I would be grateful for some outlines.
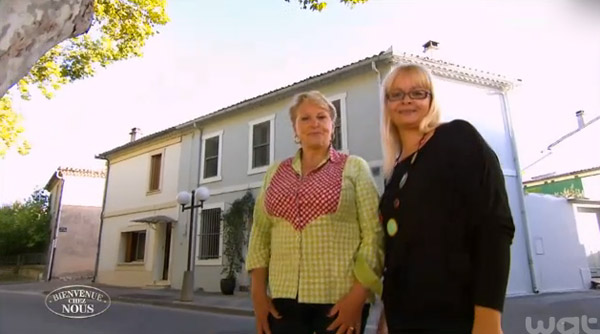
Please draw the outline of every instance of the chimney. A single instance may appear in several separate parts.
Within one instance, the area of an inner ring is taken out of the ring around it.
[[[130,136],[130,142],[134,142],[137,138],[137,135],[141,133],[141,129],[136,127],[135,127],[131,129]]]
[[[584,110],[580,110],[576,112],[576,114],[578,125],[578,129],[582,129],[585,125],[585,122],[583,117],[584,113]]]
[[[435,41],[431,40],[428,40],[423,46],[424,50],[423,51],[424,54],[428,55],[432,55],[434,51],[439,49],[439,43]]]

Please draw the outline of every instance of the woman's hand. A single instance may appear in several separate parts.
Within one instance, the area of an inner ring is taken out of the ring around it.
[[[271,298],[264,291],[263,293],[257,292],[258,293],[252,292],[252,299],[256,321],[257,334],[271,334],[268,318],[269,314],[278,319],[282,319],[278,312],[273,305]]]
[[[378,323],[377,331],[376,334],[388,334],[388,329],[386,320],[385,315],[384,309],[382,308]]]
[[[356,281],[350,292],[337,302],[329,313],[329,317],[337,316],[331,325],[327,329],[328,331],[337,330],[336,334],[359,333],[361,328],[362,320],[362,312],[366,301],[368,297],[368,290]]]
[[[270,328],[268,320],[269,314],[279,320],[281,317],[273,305],[271,298],[266,294],[266,288],[267,268],[257,268],[251,271],[252,284],[251,282],[251,296],[253,304],[256,321],[257,334],[271,334]]]
[[[477,305],[476,304],[475,309],[474,326],[473,324],[472,334],[503,334],[501,326],[501,312],[497,311],[497,310]]]

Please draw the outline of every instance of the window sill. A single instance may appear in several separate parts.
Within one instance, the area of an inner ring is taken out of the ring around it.
[[[121,262],[117,263],[117,265],[122,266],[138,266],[145,265],[145,261],[141,260],[143,261],[137,261],[125,262]]]
[[[131,262],[121,262],[117,263],[116,270],[130,271],[133,270],[144,270],[145,268],[145,262],[143,261],[135,261]]]
[[[200,180],[200,184],[205,184],[212,183],[220,181],[222,181],[222,177],[219,175],[216,176],[208,178],[203,178]]]
[[[223,257],[216,259],[212,259],[202,260],[196,259],[195,264],[197,266],[221,266],[223,265],[222,258]]]
[[[150,190],[146,192],[146,196],[156,195],[157,194],[161,193],[161,192],[160,188],[159,190]]]
[[[252,175],[257,174],[264,173],[268,170],[269,166],[267,164],[266,166],[260,167],[255,168],[251,169],[248,170],[248,175]]]

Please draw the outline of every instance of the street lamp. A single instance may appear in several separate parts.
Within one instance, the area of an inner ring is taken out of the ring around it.
[[[210,193],[208,188],[201,186],[191,192],[183,191],[178,194],[176,198],[177,203],[181,205],[181,211],[190,210],[189,234],[188,235],[189,240],[188,243],[188,254],[187,269],[184,273],[180,300],[189,302],[193,300],[194,272],[195,265],[193,255],[192,257],[194,246],[194,240],[193,236],[194,226],[195,209],[198,208],[202,209],[204,202],[209,198]]]

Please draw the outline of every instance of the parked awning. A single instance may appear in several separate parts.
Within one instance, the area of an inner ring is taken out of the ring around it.
[[[168,216],[160,215],[156,215],[158,216],[151,216],[132,220],[133,222],[152,223],[174,223],[178,221]]]

